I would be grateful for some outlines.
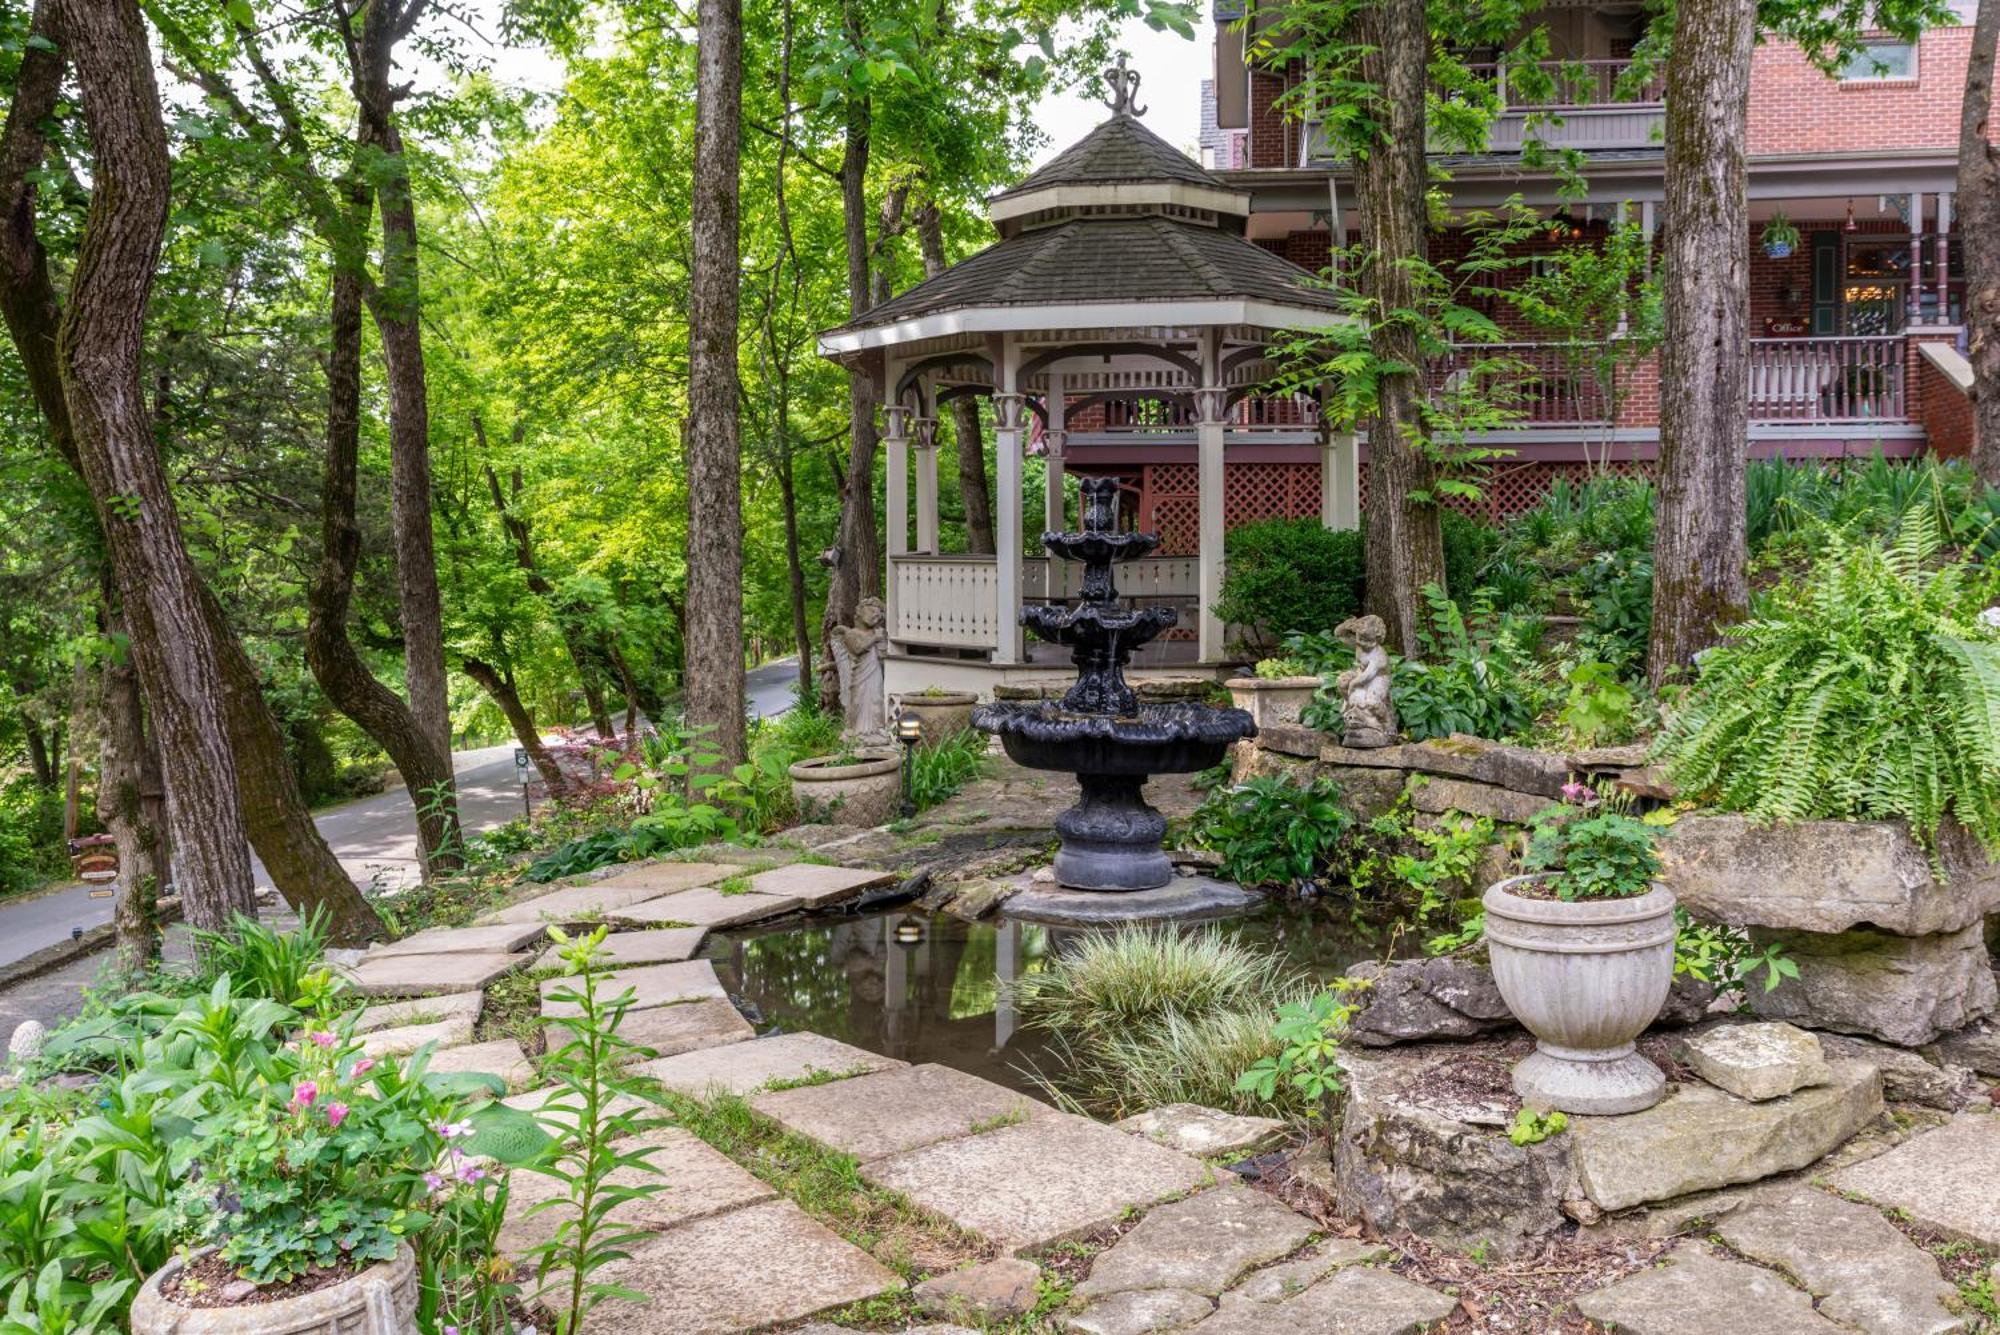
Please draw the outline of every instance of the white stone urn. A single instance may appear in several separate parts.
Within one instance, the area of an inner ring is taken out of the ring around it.
[[[789,767],[795,806],[802,821],[869,827],[887,824],[897,817],[901,803],[901,753],[894,749],[869,749],[846,755],[832,755],[802,760]]]
[[[923,745],[933,745],[961,733],[970,731],[972,712],[978,701],[977,695],[970,692],[927,690],[899,696],[891,710],[891,722],[901,713],[911,713],[919,720]]]
[[[418,1281],[414,1254],[408,1243],[399,1243],[394,1259],[368,1267],[345,1281],[294,1298],[203,1308],[185,1306],[164,1295],[161,1285],[181,1271],[183,1261],[177,1256],[149,1278],[134,1300],[128,1317],[131,1335],[414,1335],[417,1331]]]
[[[1531,1106],[1587,1116],[1636,1112],[1656,1104],[1666,1091],[1663,1072],[1635,1049],[1634,1041],[1660,1013],[1673,979],[1676,899],[1671,889],[1657,883],[1644,896],[1567,901],[1524,897],[1515,890],[1550,878],[1544,873],[1500,881],[1485,892],[1486,937],[1494,980],[1510,1011],[1537,1037],[1537,1050],[1513,1069],[1515,1091]]]
[[[1259,728],[1281,725],[1298,726],[1302,712],[1323,684],[1319,676],[1293,676],[1276,678],[1233,677],[1225,683],[1235,707],[1248,711]]]

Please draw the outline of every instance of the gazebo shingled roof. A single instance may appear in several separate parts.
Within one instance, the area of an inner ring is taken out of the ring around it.
[[[999,201],[1062,184],[1103,184],[1167,180],[1234,192],[1233,188],[1160,138],[1132,116],[1118,115],[1106,121],[1021,182],[992,196]]]

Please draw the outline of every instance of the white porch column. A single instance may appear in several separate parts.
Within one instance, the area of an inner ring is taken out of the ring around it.
[[[1228,394],[1222,383],[1219,331],[1211,329],[1203,333],[1200,349],[1201,383],[1196,390],[1199,507],[1198,592],[1199,657],[1204,664],[1222,660],[1224,625],[1213,610],[1220,597],[1225,537],[1225,424]]]
[[[886,477],[885,502],[886,552],[889,566],[885,583],[885,601],[891,637],[897,634],[899,601],[896,559],[908,554],[908,432],[911,410],[904,405],[891,403],[884,407],[884,437]]]
[[[1019,391],[1020,348],[1012,339],[1002,339],[995,359],[996,379],[993,399],[996,423],[995,532],[997,579],[997,621],[994,663],[1015,664],[1022,661],[1022,632],[1018,617],[1022,594],[1023,507],[1022,450],[1025,398]]]
[[[939,555],[938,473],[937,468],[937,418],[930,416],[920,416],[915,419],[917,531],[916,550],[927,555]]]
[[[1924,228],[1925,198],[1922,193],[1913,191],[1910,196],[1910,205],[1908,223],[1911,231],[1908,292],[1907,297],[1907,324],[1914,326],[1922,323],[1922,240]]]
[[[1044,523],[1046,531],[1062,531],[1066,529],[1065,484],[1066,418],[1063,377],[1060,372],[1050,371],[1047,376],[1046,410],[1048,419],[1045,434],[1047,467]]]
[[[1327,431],[1322,434],[1321,478],[1322,482],[1321,513],[1323,527],[1332,530],[1352,530],[1360,527],[1358,440],[1357,433]]]
[[[1952,324],[1949,306],[1949,284],[1950,268],[1948,236],[1951,226],[1955,201],[1955,192],[1941,192],[1938,198],[1936,233],[1936,298],[1937,324]]]

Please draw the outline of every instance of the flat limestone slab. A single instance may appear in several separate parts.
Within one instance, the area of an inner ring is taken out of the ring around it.
[[[801,907],[801,901],[793,897],[765,895],[747,891],[739,894],[726,894],[711,888],[696,888],[617,908],[612,914],[614,922],[645,927],[667,924],[719,928],[753,922],[777,916]]]
[[[782,1199],[730,1211],[674,1227],[656,1242],[635,1247],[628,1259],[611,1263],[592,1277],[649,1294],[652,1303],[609,1302],[598,1306],[585,1331],[622,1335],[726,1335],[796,1320],[903,1289],[899,1277],[812,1219],[791,1202]]]
[[[1276,1119],[1239,1115],[1190,1103],[1167,1105],[1112,1123],[1118,1129],[1175,1150],[1198,1156],[1237,1156],[1253,1154],[1273,1147],[1286,1137],[1286,1123]]]
[[[632,1068],[633,1073],[659,1080],[666,1087],[697,1099],[719,1093],[748,1096],[771,1084],[804,1080],[817,1075],[848,1076],[904,1067],[906,1063],[808,1032],[799,1032],[688,1052],[643,1063]]]
[[[356,965],[340,970],[352,991],[362,996],[411,997],[437,993],[458,993],[482,990],[496,979],[531,960],[527,954],[485,952],[441,954],[415,954],[366,959]]]
[[[407,1025],[373,1031],[362,1036],[362,1049],[365,1055],[378,1058],[411,1054],[428,1043],[442,1048],[471,1043],[475,1023],[474,1016],[460,1013],[432,1022]]]
[[[1760,1335],[1835,1335],[1844,1328],[1815,1313],[1810,1295],[1792,1287],[1777,1273],[1740,1262],[1720,1260],[1691,1245],[1673,1252],[1669,1265],[1645,1270],[1575,1300],[1579,1313],[1630,1335],[1693,1335],[1697,1332],[1756,1332]]]
[[[1083,1234],[1117,1220],[1125,1211],[1189,1192],[1210,1182],[1209,1170],[1201,1162],[1081,1117],[1059,1113],[957,1140],[946,1141],[862,1166],[864,1179],[899,1193],[966,1229],[989,1238],[1009,1252],[1017,1252]]]
[[[1960,1115],[1940,1129],[1916,1136],[1888,1153],[1837,1172],[1832,1179],[1835,1188],[1863,1196],[1882,1206],[1905,1210],[1919,1224],[1993,1248],[2000,1248],[2000,1115]]]
[[[1945,1309],[1956,1288],[1943,1280],[1936,1259],[1910,1241],[1874,1207],[1844,1200],[1825,1191],[1805,1187],[1781,1199],[1762,1201],[1724,1216],[1714,1230],[1735,1251],[1752,1260],[1778,1267],[1817,1297],[1821,1314],[1873,1335],[1936,1335],[1965,1328]]]
[[[1152,1210],[1139,1224],[1094,1260],[1088,1279],[1074,1288],[1078,1298],[1093,1298],[1133,1290],[1181,1290],[1214,1297],[1255,1267],[1286,1257],[1303,1245],[1315,1230],[1314,1224],[1267,1193],[1236,1184],[1228,1184]]]
[[[630,1012],[695,1000],[727,998],[710,960],[694,960],[624,969],[602,976],[597,983],[599,998],[609,1001],[628,989],[634,993]],[[575,975],[543,980],[539,985],[543,1016],[553,1019],[575,1018],[583,1013],[580,1002],[552,1000],[552,994],[565,989],[581,990],[582,977]]]
[[[660,1183],[662,1191],[612,1207],[610,1218],[618,1228],[658,1232],[722,1212],[775,1198],[774,1190],[687,1131],[671,1126],[617,1143],[621,1152],[640,1152],[657,1173],[621,1167],[609,1175],[611,1185],[623,1187]],[[536,1204],[565,1195],[562,1184],[545,1174],[518,1168],[510,1177],[506,1221],[498,1238],[501,1252],[519,1259],[527,1250],[552,1238],[563,1221],[577,1216],[567,1205],[529,1213]]]
[[[623,1039],[650,1051],[650,1056],[637,1059],[662,1058],[754,1039],[755,1029],[727,999],[707,999],[628,1012],[618,1032]],[[548,1029],[548,1041],[552,1049],[568,1043],[573,1036],[567,1027],[557,1023]]]
[[[429,928],[370,950],[369,959],[414,954],[514,952],[541,942],[546,930],[545,926],[537,921],[456,928]]]
[[[476,925],[553,923],[570,923],[602,918],[611,911],[658,896],[662,892],[647,886],[632,884],[616,884],[610,880],[559,889],[487,914],[476,920]]]
[[[750,890],[756,893],[795,898],[808,907],[818,908],[854,897],[863,890],[896,882],[901,877],[895,872],[802,863],[796,863],[758,873],[750,878]]]
[[[363,1010],[356,1022],[356,1030],[363,1033],[383,1029],[433,1023],[462,1015],[470,1022],[476,1021],[483,1007],[484,992],[476,990],[447,996],[377,1003]]]
[[[1699,1077],[1728,1092],[1755,1102],[1791,1094],[1799,1088],[1827,1082],[1831,1075],[1818,1037],[1785,1022],[1765,1022],[1716,1026],[1699,1031],[1686,1040],[1686,1060]]]
[[[1753,1104],[1701,1083],[1677,1085],[1663,1102],[1643,1112],[1617,1117],[1574,1117],[1569,1120],[1577,1170],[1586,1195],[1601,1208],[1611,1210],[1746,1182],[1805,1167],[1848,1140],[1884,1109],[1880,1077],[1874,1065],[1856,1061],[1829,1062],[1830,1081],[1787,1096]]]
[[[977,1077],[939,1065],[928,1064],[869,1074],[828,1084],[769,1092],[752,1098],[752,1107],[791,1130],[865,1162],[937,1142],[1055,1113],[1048,1105]]]
[[[1459,1308],[1457,1299],[1385,1270],[1359,1265],[1344,1267],[1294,1296],[1275,1303],[1241,1300],[1226,1294],[1218,1313],[1187,1329],[1200,1335],[1414,1335],[1432,1330]],[[1692,1326],[1677,1335],[1694,1335]]]
[[[501,1039],[487,1042],[443,1048],[432,1053],[427,1068],[430,1072],[451,1074],[468,1073],[496,1076],[503,1081],[509,1094],[519,1093],[535,1083],[538,1075],[536,1067],[516,1039]]]
[[[605,886],[636,887],[649,891],[651,897],[704,886],[712,886],[740,872],[740,868],[724,864],[695,862],[657,862],[638,865],[605,878],[597,884]]]
[[[677,962],[693,959],[707,934],[707,928],[689,927],[617,932],[609,934],[600,947],[600,957],[618,966]],[[538,968],[565,968],[560,947],[551,945],[538,960]]]
[[[1110,894],[1098,891],[1076,890],[1052,884],[1034,883],[1006,900],[1001,910],[1003,917],[1060,926],[1080,926],[1137,921],[1194,921],[1233,916],[1261,902],[1262,896],[1233,883],[1204,876],[1177,877],[1158,889]]]

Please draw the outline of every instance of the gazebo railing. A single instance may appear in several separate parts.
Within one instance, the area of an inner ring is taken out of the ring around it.
[[[991,648],[998,644],[1000,623],[998,562],[991,556],[910,554],[889,558],[894,588],[895,619],[889,634],[895,642],[946,648]],[[1199,595],[1199,561],[1196,556],[1154,557],[1120,566],[1116,575],[1121,596],[1143,600],[1182,599]],[[1022,598],[1027,601],[1059,600],[1079,596],[1082,567],[1046,558],[1025,558],[1022,567]]]

